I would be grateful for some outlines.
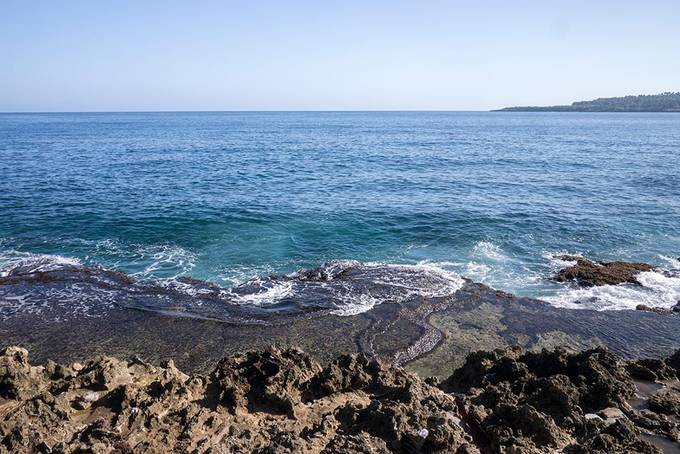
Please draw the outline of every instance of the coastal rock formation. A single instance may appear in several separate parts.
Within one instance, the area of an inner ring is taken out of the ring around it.
[[[680,302],[670,308],[656,307],[652,307],[642,304],[638,304],[635,309],[639,311],[650,312],[662,315],[667,315],[680,314]]]
[[[627,401],[635,395],[635,386],[619,358],[604,349],[595,349],[572,355],[560,349],[538,353],[524,352],[517,347],[489,352],[478,352],[469,355],[465,364],[441,385],[444,390],[464,394],[471,427],[475,426],[486,435],[494,452],[534,452],[538,449],[572,452],[655,452],[654,448],[640,438],[636,429],[623,415],[621,408],[627,408]],[[604,419],[597,412],[604,413]]]
[[[644,438],[643,433],[664,437],[666,443],[678,442],[680,352],[665,360],[625,361],[602,347],[571,355],[563,350],[526,352],[516,347],[469,354],[464,364],[438,386],[436,379],[423,380],[401,368],[360,354],[342,355],[324,367],[298,349],[270,349],[223,358],[209,375],[186,376],[170,361],[156,367],[138,358],[126,361],[101,356],[84,364],[31,366],[25,349],[10,346],[0,353],[0,452],[102,452],[271,452],[336,453],[439,452],[474,453],[486,452],[531,453],[559,451],[571,453],[656,453],[661,451]],[[648,397],[648,408],[637,410],[628,403],[637,395],[633,377],[642,376],[671,382]]]
[[[135,354],[157,363],[171,357],[184,372],[208,374],[222,357],[251,350],[262,350],[271,344],[302,347],[316,360],[326,364],[342,353],[365,353],[402,366],[421,375],[446,378],[471,351],[515,345],[531,350],[561,346],[574,350],[602,345],[627,358],[668,356],[680,342],[680,317],[668,317],[666,312],[574,310],[558,307],[537,299],[515,296],[425,265],[411,266],[337,261],[286,276],[273,276],[251,280],[230,289],[187,277],[167,282],[142,280],[97,267],[36,262],[15,267],[0,278],[0,348],[19,344],[30,350],[33,359],[43,363],[50,359],[66,363],[100,355],[126,357]],[[275,300],[261,305],[256,298],[273,296]]]
[[[157,368],[140,360],[122,361],[105,357],[96,358],[84,365],[34,367],[29,365],[27,350],[11,346],[0,355],[0,397],[0,452],[278,452],[448,452],[479,453],[469,434],[462,428],[455,398],[396,367],[359,355],[345,355],[323,368],[300,350],[271,348],[262,352],[242,354],[222,359],[211,374],[188,377],[175,368],[171,361]]]
[[[659,307],[653,307],[643,304],[638,304],[635,308],[635,310],[654,313],[662,315],[666,315],[671,314],[676,312],[675,307],[670,309]]]
[[[645,263],[636,263],[616,261],[612,262],[595,262],[579,256],[563,255],[554,258],[561,260],[576,263],[559,271],[556,275],[549,279],[561,282],[577,282],[579,285],[588,287],[592,286],[611,285],[626,283],[639,284],[637,280],[637,275],[641,272],[651,271],[655,268],[650,265]]]

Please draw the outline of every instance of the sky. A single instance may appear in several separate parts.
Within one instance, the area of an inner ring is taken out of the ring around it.
[[[3,0],[0,6],[0,111],[298,110],[484,110],[514,105],[552,105],[601,97],[680,91],[680,1],[587,1],[401,1],[397,0],[291,1],[66,1]]]

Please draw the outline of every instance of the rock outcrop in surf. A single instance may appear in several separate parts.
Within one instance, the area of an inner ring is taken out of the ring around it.
[[[287,452],[328,453],[385,452],[528,453],[561,451],[570,453],[661,452],[652,442],[664,439],[666,444],[679,441],[680,392],[676,381],[680,368],[680,352],[665,360],[625,361],[602,347],[572,354],[562,350],[527,352],[517,348],[471,353],[462,367],[438,384],[436,379],[423,380],[401,368],[361,354],[342,355],[324,367],[299,349],[270,349],[223,358],[208,375],[184,375],[170,360],[157,367],[137,358],[127,361],[101,356],[83,364],[31,366],[26,349],[11,346],[0,353],[0,452]],[[668,382],[634,408],[630,403],[637,393],[634,378]]]
[[[653,266],[645,263],[639,263],[618,261],[610,262],[598,262],[590,260],[580,256],[564,255],[555,257],[556,259],[575,263],[563,269],[549,279],[560,282],[575,282],[582,286],[591,287],[591,286],[614,285],[625,283],[636,284],[640,284],[637,279],[638,273],[655,270]]]

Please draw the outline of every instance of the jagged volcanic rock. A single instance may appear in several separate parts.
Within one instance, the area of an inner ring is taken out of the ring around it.
[[[468,433],[460,425],[455,398],[396,367],[359,355],[346,355],[324,368],[299,350],[271,348],[262,352],[242,354],[222,359],[210,375],[185,376],[170,361],[157,368],[140,360],[123,361],[101,356],[84,365],[37,367],[29,366],[27,350],[11,346],[0,354],[0,452],[161,452],[446,452],[479,453]]]
[[[512,347],[488,352],[478,352],[468,355],[466,363],[439,385],[444,391],[457,394],[463,402],[466,424],[482,435],[493,452],[531,453],[538,452],[608,453],[615,452],[634,452],[647,453],[658,452],[656,448],[640,437],[641,432],[631,420],[642,416],[628,404],[636,394],[636,387],[628,371],[630,364],[603,348],[598,348],[574,354],[558,349],[553,351],[527,352]],[[656,432],[677,440],[668,419],[657,424]],[[652,369],[663,370],[665,379],[678,371],[663,362]],[[669,403],[663,408],[672,408]],[[650,421],[648,428],[655,425]]]
[[[0,452],[104,453],[157,452],[385,453],[390,452],[520,453],[563,452],[573,453],[660,452],[640,435],[653,432],[677,441],[678,390],[671,384],[649,397],[649,409],[635,410],[627,403],[637,392],[630,373],[668,380],[677,378],[679,353],[666,360],[626,362],[603,348],[571,354],[563,350],[530,352],[515,348],[469,354],[464,365],[436,387],[436,380],[422,380],[398,367],[360,354],[342,355],[324,367],[298,349],[270,349],[223,358],[209,375],[186,376],[170,361],[156,367],[138,358],[128,361],[100,356],[84,364],[30,366],[27,350],[12,346],[0,352]]]

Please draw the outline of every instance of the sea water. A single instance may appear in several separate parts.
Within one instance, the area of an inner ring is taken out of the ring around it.
[[[43,270],[76,263],[122,271],[141,281],[154,281],[177,286],[182,276],[210,281],[232,291],[273,274],[288,274],[327,263],[359,263],[367,269],[397,270],[375,274],[375,278],[417,293],[460,288],[461,276],[522,296],[538,297],[556,305],[576,308],[627,309],[641,303],[668,308],[680,299],[680,114],[421,112],[181,112],[175,113],[122,113],[0,114],[0,275],[26,263]],[[560,254],[580,254],[593,259],[647,261],[660,269],[640,275],[642,286],[628,285],[583,289],[545,279],[565,264],[554,258]],[[294,298],[295,286],[287,281],[239,295],[238,304],[267,305],[283,297]],[[369,295],[347,293],[340,314],[351,315],[380,304]],[[427,278],[411,281],[414,268]]]

